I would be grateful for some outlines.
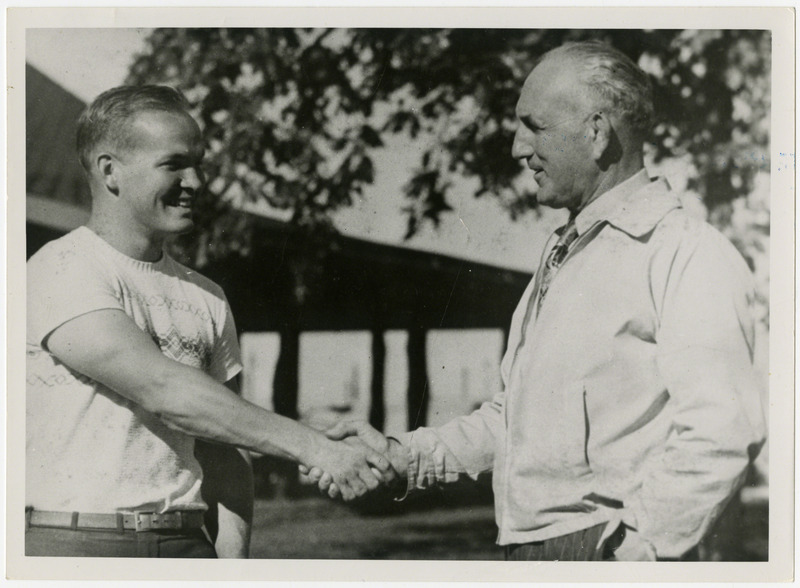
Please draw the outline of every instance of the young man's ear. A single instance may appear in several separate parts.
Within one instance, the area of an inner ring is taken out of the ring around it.
[[[116,196],[119,192],[118,169],[118,163],[112,155],[105,153],[100,153],[95,159],[95,166],[100,178],[108,191]]]

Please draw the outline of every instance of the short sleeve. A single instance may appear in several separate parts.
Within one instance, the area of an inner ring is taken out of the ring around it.
[[[29,260],[26,267],[27,281],[27,343],[43,347],[47,337],[57,328],[70,320],[91,312],[104,309],[123,309],[122,301],[113,285],[113,280],[94,257],[90,257],[78,251],[69,243],[54,242],[46,246]]]
[[[222,294],[222,315],[217,322],[215,335],[216,337],[209,369],[210,376],[221,382],[228,382],[242,371],[241,355],[234,318],[227,299]]]

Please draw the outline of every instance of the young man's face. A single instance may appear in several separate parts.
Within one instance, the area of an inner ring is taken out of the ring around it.
[[[168,236],[183,233],[194,228],[193,209],[198,195],[204,184],[204,177],[201,169],[204,147],[200,131],[194,120],[187,114],[170,112],[150,111],[138,114],[131,126],[128,137],[130,146],[117,154],[118,178],[120,204],[126,211],[132,230],[147,238]]]

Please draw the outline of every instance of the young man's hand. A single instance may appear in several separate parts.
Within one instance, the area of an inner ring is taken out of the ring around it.
[[[378,453],[383,455],[391,465],[391,476],[384,476],[383,483],[389,485],[399,477],[405,479],[408,466],[408,451],[396,440],[387,438],[381,433],[364,421],[343,421],[326,432],[327,438],[353,446],[365,445]],[[306,468],[301,465],[300,472],[306,476],[309,482],[317,484],[321,492],[326,493],[332,498],[340,496],[347,500],[344,489],[340,487],[333,475],[323,467]],[[376,477],[384,472],[373,471]]]
[[[352,437],[345,440],[327,439],[320,449],[314,464],[311,468],[301,467],[301,472],[307,470],[310,478],[332,497],[341,496],[346,502],[361,496],[383,484],[389,485],[397,476],[388,458],[358,437]],[[336,490],[330,490],[334,485]]]

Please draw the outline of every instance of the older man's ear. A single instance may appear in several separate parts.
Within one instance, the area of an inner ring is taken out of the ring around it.
[[[619,136],[616,130],[613,117],[603,111],[598,111],[592,115],[590,120],[591,130],[591,139],[592,143],[591,148],[592,157],[602,171],[606,171],[611,165],[619,162],[623,155],[624,150]]]

